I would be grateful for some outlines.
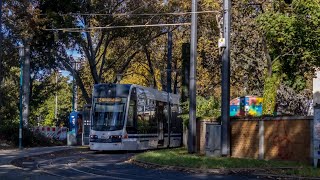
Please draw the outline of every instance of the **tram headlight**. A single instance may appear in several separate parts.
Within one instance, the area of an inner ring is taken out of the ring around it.
[[[93,139],[98,139],[98,136],[96,135],[90,135],[90,138]]]

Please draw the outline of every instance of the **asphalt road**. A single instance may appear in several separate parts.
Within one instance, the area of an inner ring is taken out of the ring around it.
[[[256,177],[252,177],[239,175],[227,175],[199,174],[167,170],[151,169],[140,167],[127,162],[135,153],[132,153],[94,152],[85,150],[77,151],[66,151],[68,150],[57,153],[50,153],[45,155],[41,155],[26,157],[13,160],[12,164],[20,168],[18,169],[10,170],[9,168],[7,173],[3,173],[0,169],[0,179],[43,179],[47,180],[52,179],[102,179],[125,180],[157,180],[155,179],[163,180],[172,179],[176,180],[219,179],[257,179]]]

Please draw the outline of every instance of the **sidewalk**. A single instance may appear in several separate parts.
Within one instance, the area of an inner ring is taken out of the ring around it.
[[[40,171],[31,171],[23,169],[17,167],[12,165],[11,162],[13,160],[24,157],[33,156],[64,150],[75,149],[79,147],[77,146],[56,146],[52,147],[41,147],[29,148],[25,148],[21,150],[17,149],[5,150],[0,150],[0,180],[4,179],[7,180],[25,179],[42,180],[44,179],[49,180],[53,180],[57,179],[57,177],[46,174]]]
[[[41,147],[29,148],[25,148],[21,150],[17,149],[5,150],[0,150],[0,165],[3,165],[10,164],[11,161],[15,159],[28,156],[32,156],[37,155],[49,153],[62,150],[66,150],[78,148],[77,146],[54,146],[52,147]]]

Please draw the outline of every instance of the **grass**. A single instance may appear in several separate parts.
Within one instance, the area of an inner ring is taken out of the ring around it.
[[[216,158],[193,154],[188,154],[186,148],[178,148],[176,149],[166,149],[162,150],[150,151],[136,155],[134,158],[141,161],[159,164],[162,165],[177,166],[191,168],[200,168],[205,169],[212,168],[277,168],[292,167],[296,167],[296,169],[289,169],[281,170],[280,173],[284,175],[293,175],[313,177],[320,177],[320,169],[316,169],[306,165],[300,163],[283,161],[270,161],[253,159],[237,158],[226,158],[222,157]]]

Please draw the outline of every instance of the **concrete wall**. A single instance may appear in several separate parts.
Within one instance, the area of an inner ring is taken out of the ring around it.
[[[313,117],[269,117],[265,118],[231,118],[231,157],[248,158],[257,158],[269,160],[272,159],[304,162],[309,163],[312,157],[311,150],[311,128]],[[205,139],[206,129],[205,124],[212,121],[201,120],[197,122],[197,149],[200,154],[205,154]]]

